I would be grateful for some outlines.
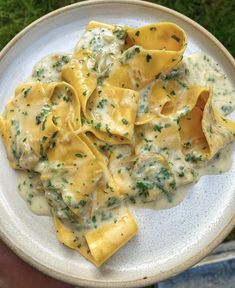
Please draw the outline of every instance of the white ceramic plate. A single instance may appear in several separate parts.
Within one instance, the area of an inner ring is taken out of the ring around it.
[[[197,262],[214,248],[227,235],[234,225],[235,221],[234,213],[235,201],[235,184],[233,180],[235,173],[235,161],[230,171],[219,176],[205,176],[191,189],[183,202],[175,208],[161,211],[145,210],[138,210],[134,212],[139,226],[139,235],[129,243],[109,260],[101,269],[97,269],[77,253],[61,245],[57,240],[52,221],[49,217],[41,217],[33,215],[27,208],[24,202],[16,192],[16,173],[9,167],[2,143],[0,143],[0,228],[2,238],[17,254],[40,270],[62,280],[83,286],[95,287],[129,287],[144,286],[171,276],[187,268]],[[202,50],[215,58],[224,69],[234,83],[235,75],[233,59],[221,44],[210,34],[194,22],[178,13],[163,7],[144,2],[132,1],[85,1],[56,11],[40,19],[28,27],[12,40],[0,54],[0,110],[2,110],[17,85],[26,79],[35,63],[44,56],[52,52],[72,51],[88,22],[93,19],[110,23],[134,26],[139,26],[159,21],[172,21],[181,26],[187,33],[189,42],[186,54]]]

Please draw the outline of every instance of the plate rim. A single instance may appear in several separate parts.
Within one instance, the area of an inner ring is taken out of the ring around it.
[[[82,285],[82,287],[135,287],[143,287],[163,280],[178,274],[197,263],[213,250],[216,246],[220,244],[235,226],[235,211],[229,222],[225,225],[223,229],[206,247],[196,254],[176,267],[161,273],[156,274],[146,277],[140,279],[123,281],[112,281],[106,282],[98,280],[83,279],[66,275],[42,264],[38,260],[33,258],[15,245],[0,226],[0,238],[10,249],[14,251],[16,255],[35,268],[45,274],[65,282],[76,285]],[[176,11],[161,5],[139,0],[112,0],[112,3],[108,0],[89,0],[71,4],[55,10],[39,18],[27,26],[22,30],[11,40],[8,43],[0,52],[0,62],[1,62],[10,49],[29,31],[40,23],[50,18],[52,18],[61,14],[79,7],[103,4],[133,4],[153,8],[171,14],[195,28],[210,40],[224,55],[228,60],[231,66],[235,69],[235,61],[233,57],[220,41],[208,31],[195,21],[184,15]]]

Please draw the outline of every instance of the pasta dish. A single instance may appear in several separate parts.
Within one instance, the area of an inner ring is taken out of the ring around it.
[[[16,88],[14,96],[7,104],[0,118],[0,130],[8,159],[11,167],[21,171],[18,189],[27,202],[29,207],[38,214],[51,214],[59,241],[78,252],[98,267],[137,234],[138,227],[129,209],[139,205],[144,208],[149,203],[164,203],[165,207],[173,206],[179,188],[199,179],[200,171],[205,171],[205,167],[213,167],[229,149],[227,145],[234,140],[235,132],[235,123],[225,117],[235,108],[234,93],[231,84],[222,70],[212,58],[203,53],[198,53],[187,57],[183,57],[187,44],[187,38],[183,29],[173,23],[167,22],[157,23],[138,28],[113,25],[91,21],[75,48],[73,54],[61,53],[49,55],[36,64],[30,77]]]

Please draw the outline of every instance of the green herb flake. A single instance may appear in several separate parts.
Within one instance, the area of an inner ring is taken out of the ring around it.
[[[221,109],[224,113],[224,114],[228,115],[227,114],[231,113],[233,109],[232,106],[228,105],[223,105],[221,108]]]
[[[138,191],[138,195],[140,196],[144,196],[146,199],[149,195],[149,189],[154,188],[148,184],[150,183],[148,183],[143,181],[139,181],[136,183],[136,187]]]
[[[210,77],[207,79],[207,81],[212,82],[214,83],[215,81],[215,79]]]
[[[115,205],[116,203],[117,205],[117,198],[115,197],[109,197],[107,201],[107,206],[110,207]]]
[[[48,180],[47,187],[47,188],[52,189],[54,188],[54,186],[51,181],[52,180]]]
[[[152,56],[149,54],[147,54],[146,57],[146,62],[148,62],[148,63],[152,60]]]
[[[139,53],[140,53],[140,47],[136,46],[132,47],[125,51],[125,53],[123,53],[123,56],[121,60],[120,60],[122,64],[124,64],[129,60],[133,58],[134,56],[135,55]]]
[[[99,130],[101,127],[101,123],[100,122],[98,123],[94,126],[96,130],[97,128]]]
[[[164,128],[161,123],[159,124],[157,124],[153,126],[153,130],[156,131],[160,132],[161,134],[161,130]]]
[[[123,157],[123,156],[124,155],[120,154],[116,156],[116,159],[119,159]]]
[[[116,36],[116,38],[120,40],[124,40],[126,36],[126,31],[120,27],[116,27],[118,28],[112,33]]]
[[[111,151],[113,146],[108,144],[109,143],[105,143],[105,145],[100,146],[101,151],[105,152],[106,151]]]
[[[68,96],[63,96],[63,101],[67,102],[67,103],[71,101],[71,98]]]
[[[50,105],[46,104],[42,107],[42,108],[40,112],[36,115],[36,125],[40,125],[42,122],[42,130],[46,129],[45,128],[45,123],[47,119],[47,117],[52,108],[51,107]]]
[[[105,129],[109,136],[111,137],[112,135],[110,127],[109,127],[107,123],[105,126]]]
[[[184,171],[179,171],[178,174],[178,176],[182,178],[182,176],[183,178],[185,174]]]
[[[68,63],[70,59],[69,58],[69,57],[64,55],[60,58],[62,59],[60,59],[53,64],[52,67],[53,68],[58,72],[62,72],[61,71],[62,66]]]
[[[25,99],[28,95],[32,87],[27,88],[23,89],[23,95]]]
[[[197,162],[202,161],[202,156],[200,155],[190,154],[186,154],[185,159],[187,162],[195,163],[199,163]]]
[[[43,136],[42,141],[42,143],[45,143],[48,138],[47,136]]]
[[[102,99],[98,102],[97,107],[97,108],[101,109],[105,108],[104,107],[108,102],[108,100],[106,99]]]
[[[41,68],[37,70],[33,73],[33,77],[36,78],[37,78],[38,81],[40,81],[44,78],[45,78],[44,72],[45,72],[44,68]]]
[[[85,154],[77,153],[74,155],[78,158],[84,158],[88,156]]]
[[[122,122],[124,125],[128,125],[129,121],[127,119],[123,118],[122,121]]]
[[[80,200],[79,202],[79,206],[84,207],[85,206],[87,202],[84,200]]]

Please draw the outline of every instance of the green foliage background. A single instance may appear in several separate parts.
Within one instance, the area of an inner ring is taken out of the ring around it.
[[[221,41],[234,57],[235,55],[235,0],[151,0],[148,2],[151,2],[163,5],[178,11],[186,15],[199,23],[207,29]],[[47,13],[63,6],[81,1],[71,0],[0,0],[0,48],[1,50],[13,36],[27,25],[41,16]]]
[[[235,0],[152,0],[151,2],[169,7],[191,18],[203,26],[219,39],[230,52],[235,57]],[[73,3],[79,2],[81,1],[69,0],[0,0],[0,50],[21,30],[30,23],[45,14],[56,9]],[[235,229],[226,240],[235,240]]]

